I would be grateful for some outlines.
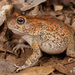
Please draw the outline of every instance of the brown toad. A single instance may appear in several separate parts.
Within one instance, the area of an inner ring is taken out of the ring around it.
[[[17,69],[18,70],[24,69],[31,66],[35,65],[39,59],[42,55],[42,51],[49,54],[57,54],[61,53],[67,49],[66,53],[68,56],[75,57],[75,44],[74,35],[74,31],[70,26],[66,25],[62,22],[59,20],[55,18],[50,16],[49,17],[43,16],[45,17],[33,17],[35,18],[31,17],[27,18],[26,17],[21,15],[17,13],[14,13],[10,19],[8,20],[7,25],[8,23],[8,27],[11,31],[12,29],[12,32],[16,34],[21,35],[22,38],[20,39],[19,44],[12,50],[18,50],[20,47],[23,51],[23,47],[29,47],[23,44],[25,40],[27,43],[28,41],[28,44],[32,47],[33,51],[32,55],[29,57],[25,63],[26,64],[22,66]]]

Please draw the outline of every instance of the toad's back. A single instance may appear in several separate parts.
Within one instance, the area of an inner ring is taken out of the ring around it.
[[[30,25],[30,29],[26,30],[27,31],[31,34],[29,35],[36,35],[42,31],[43,30],[44,32],[44,29],[46,33],[46,31],[50,31],[51,32],[49,33],[54,32],[60,35],[61,36],[67,37],[71,34],[75,34],[74,33],[73,29],[69,26],[64,24],[64,23],[57,19],[52,17],[48,17],[40,18],[37,17],[33,18],[27,18],[27,20]],[[30,33],[31,32],[33,33]]]
[[[71,35],[74,35],[74,33],[73,29],[69,26],[64,24],[64,23],[57,19],[52,17],[45,17],[41,18],[35,17],[37,18],[28,18],[27,20],[30,25],[30,29],[26,30],[30,35],[34,35],[35,37],[38,36],[39,36],[39,40],[38,40],[40,48],[45,52],[51,54],[57,54],[62,52],[68,47],[68,43],[70,42],[68,42]]]

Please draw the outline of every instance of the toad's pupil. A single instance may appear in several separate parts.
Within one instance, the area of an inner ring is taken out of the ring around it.
[[[20,19],[20,20],[17,21],[22,22],[24,21]]]

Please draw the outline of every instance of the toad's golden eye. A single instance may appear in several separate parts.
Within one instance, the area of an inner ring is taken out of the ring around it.
[[[21,25],[25,23],[25,19],[24,18],[20,16],[20,17],[17,18],[17,22],[20,26]]]

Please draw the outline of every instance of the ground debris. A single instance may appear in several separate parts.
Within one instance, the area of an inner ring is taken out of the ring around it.
[[[71,18],[66,16],[66,18],[64,22],[66,24],[70,25]]]
[[[0,25],[0,71],[6,72],[11,72],[9,73],[2,73],[0,72],[0,75],[33,75],[31,74],[36,75],[49,75],[47,74],[52,75],[69,75],[70,72],[71,75],[75,75],[75,59],[72,59],[69,63],[68,60],[70,58],[66,56],[66,53],[63,53],[59,55],[52,55],[44,54],[42,58],[40,58],[40,60],[36,65],[35,67],[28,68],[18,73],[15,73],[15,71],[16,67],[12,66],[14,65],[14,63],[19,66],[24,65],[24,64],[27,59],[32,53],[31,49],[25,49],[25,53],[22,53],[20,50],[20,54],[18,58],[15,57],[19,55],[18,54],[12,51],[14,50],[12,50],[15,44],[16,45],[18,42],[17,37],[18,37],[16,34],[15,38],[12,38],[12,41],[6,41],[8,40],[4,38],[6,38],[5,35],[7,29],[7,25],[2,31],[2,27]],[[23,16],[24,15],[27,16],[27,14],[31,16],[34,15],[32,16],[37,16],[35,15],[39,16],[41,13],[41,17],[42,19],[42,15],[53,16],[57,18],[63,22],[67,24],[72,25],[72,26],[75,30],[75,7],[72,3],[71,5],[72,5],[70,9],[69,8],[68,9],[69,5],[66,6],[66,4],[64,9],[64,4],[63,4],[60,6],[58,4],[56,5],[59,6],[59,8],[61,7],[62,10],[58,9],[60,10],[58,10],[57,6],[55,9],[54,7],[54,4],[53,6],[48,3],[48,6],[46,6],[46,3],[42,4],[40,4],[40,5],[33,8],[28,5],[27,4],[26,6],[24,1],[31,1],[33,0],[11,0],[14,5],[14,7],[18,6],[16,7],[20,9],[20,11],[20,12],[24,12]],[[1,5],[0,9],[2,6],[8,4],[8,2],[6,3],[0,3],[0,7]],[[66,1],[69,1],[67,0],[62,0],[63,3]],[[28,10],[30,11],[29,12],[29,13],[24,11]],[[18,13],[19,11],[19,10],[16,9],[16,8],[15,9]],[[1,0],[1,2],[4,1],[8,1],[6,0]],[[41,12],[41,7],[42,5],[42,9],[43,11]],[[57,0],[52,0],[56,2],[57,1],[59,0]],[[8,32],[9,37],[12,33],[9,34]],[[12,72],[14,72],[13,74],[9,74]],[[38,0],[41,1],[46,1],[44,0]],[[20,4],[18,4],[19,2],[17,1],[20,1]],[[4,27],[5,27],[5,25],[1,25]],[[49,1],[53,1],[51,0],[46,0]],[[35,0],[33,1],[35,2],[37,1]],[[53,67],[51,66],[52,64],[53,66]],[[57,73],[55,71],[56,69]],[[27,7],[28,7],[30,8],[26,8]],[[28,9],[32,9],[30,10]],[[55,10],[54,12],[54,8]],[[18,3],[15,3],[16,2]],[[9,38],[10,40],[10,37]]]
[[[17,74],[21,75],[25,75],[23,74],[30,75],[47,75],[51,73],[55,70],[52,66],[53,65],[48,65],[50,66],[45,66],[35,67],[29,68],[25,70],[24,70],[21,72]]]
[[[8,50],[7,48],[7,50],[3,48],[3,45],[0,45],[0,52],[4,52],[6,54],[7,53],[12,54],[18,56],[18,54],[17,54],[11,50],[10,49]],[[3,56],[2,55],[2,57],[3,57]]]
[[[63,5],[54,5],[54,9],[55,11],[59,11],[63,9]]]
[[[11,73],[0,73],[0,74],[5,75],[5,74],[8,75],[47,75],[51,73],[55,70],[52,66],[53,65],[48,65],[50,66],[46,66],[34,67],[28,68],[24,70],[19,73],[9,74]]]
[[[14,1],[16,0],[11,0],[12,4],[16,5],[16,7],[22,11],[25,11],[37,6],[38,5],[46,1],[47,0],[25,0],[27,1],[21,0],[23,1],[18,0]]]
[[[67,74],[68,75],[68,69],[67,71],[66,67],[59,63],[58,63],[54,65],[55,69],[64,74]]]
[[[61,73],[57,74],[53,72],[52,73],[51,75],[65,75],[63,74],[59,74]]]
[[[72,26],[75,30],[75,17],[72,21]]]
[[[0,71],[3,72],[13,72],[16,68],[15,66],[14,68],[14,63],[10,61],[4,59],[0,59]]]

